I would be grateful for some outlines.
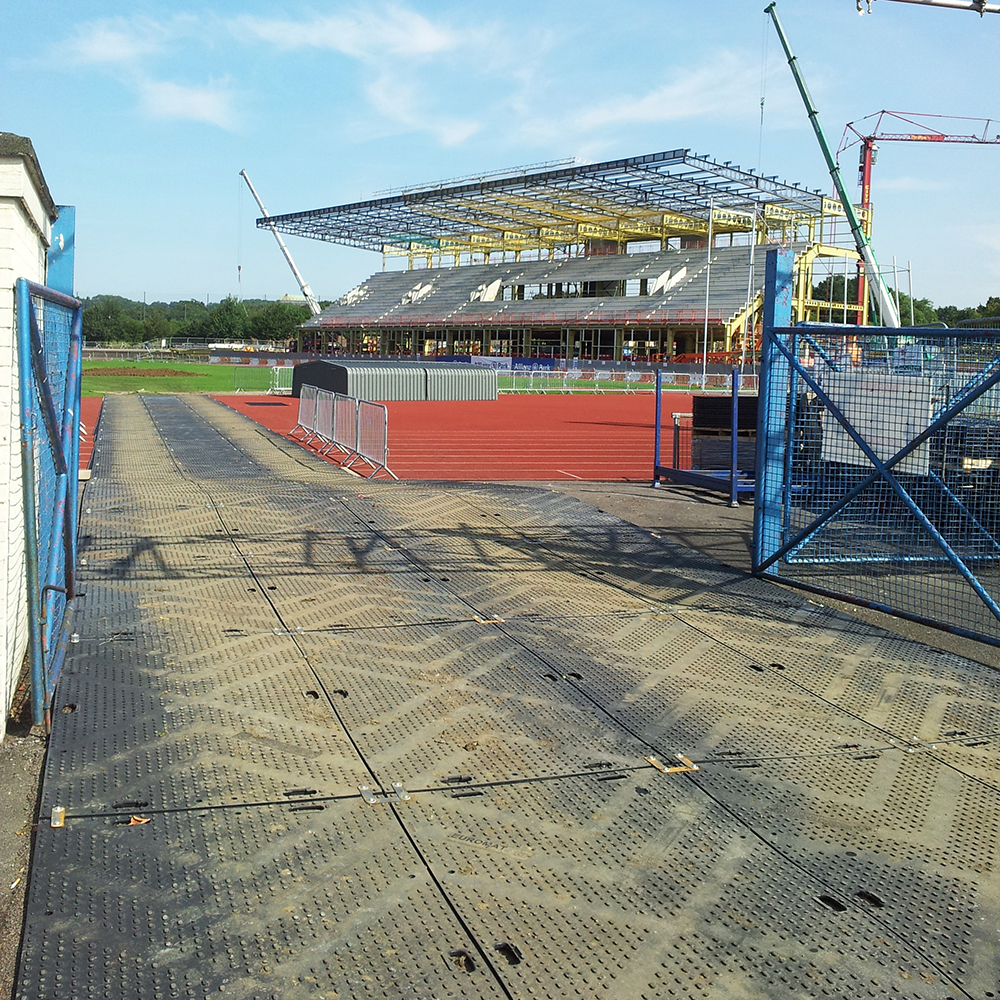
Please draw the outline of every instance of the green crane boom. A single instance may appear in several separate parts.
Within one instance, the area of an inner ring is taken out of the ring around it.
[[[805,106],[812,126],[824,156],[836,191],[846,214],[858,252],[861,257],[881,315],[883,324],[888,327],[898,328],[901,324],[895,302],[880,272],[876,258],[846,189],[836,160],[828,143],[819,119],[819,113],[815,107],[777,15],[776,4],[772,2],[764,11],[770,15],[786,55],[787,60]]]

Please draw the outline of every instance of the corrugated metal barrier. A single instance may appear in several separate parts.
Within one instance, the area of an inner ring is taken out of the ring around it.
[[[495,369],[465,364],[444,365],[428,365],[424,370],[426,374],[426,399],[438,401],[496,400],[498,393],[498,377]]]
[[[442,401],[495,400],[498,394],[497,372],[490,368],[461,363],[449,364],[445,363],[423,364],[411,362],[367,364],[352,362],[340,362],[325,359],[301,364],[293,370],[292,395],[309,385],[361,399],[376,401]]]

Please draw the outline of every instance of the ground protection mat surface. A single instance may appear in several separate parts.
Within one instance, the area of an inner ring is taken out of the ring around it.
[[[22,1000],[107,997],[384,998],[986,998],[998,995],[998,676],[989,669],[851,621],[797,595],[735,573],[577,501],[535,489],[361,483],[208,398],[108,397],[81,517],[81,589],[47,757],[17,996]],[[65,826],[49,825],[52,807],[65,808]]]

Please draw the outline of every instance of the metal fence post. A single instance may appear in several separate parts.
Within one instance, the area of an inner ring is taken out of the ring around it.
[[[738,367],[732,368],[731,419],[731,457],[730,480],[730,508],[739,508],[737,487],[738,473],[738,431],[740,374]]]
[[[36,496],[36,483],[34,459],[35,447],[35,403],[31,373],[30,350],[30,328],[32,308],[27,280],[17,279],[16,286],[19,391],[21,411],[21,450],[24,517],[28,629],[28,648],[32,692],[33,722],[37,726],[46,723],[45,703],[44,661],[42,654]]]
[[[66,596],[68,601],[75,596],[79,492],[79,428],[81,401],[82,352],[82,307],[74,310],[67,363],[64,433],[68,473],[67,486],[66,571]]]
[[[752,547],[752,569],[757,572],[765,557],[765,541],[780,534],[783,486],[784,453],[786,446],[786,424],[789,366],[783,360],[774,343],[774,329],[790,326],[794,259],[794,252],[788,248],[773,248],[767,252],[762,319],[763,329],[759,384],[754,523]]]
[[[662,370],[658,369],[656,374],[655,403],[654,459],[653,476],[651,486],[656,489],[660,486],[659,477],[659,469],[661,465],[661,427],[662,405],[661,391],[662,387]]]

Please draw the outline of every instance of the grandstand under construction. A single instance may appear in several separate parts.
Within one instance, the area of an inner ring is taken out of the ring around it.
[[[840,203],[812,190],[679,149],[593,164],[546,164],[391,192],[368,201],[260,219],[257,225],[288,233],[382,252],[382,269],[310,320],[300,329],[299,350],[388,355],[498,355],[595,361],[667,361],[696,355],[707,340],[708,351],[749,356],[757,345],[764,270],[762,246],[780,244],[795,248],[797,269],[795,318],[867,322],[867,308],[845,300],[858,257]],[[815,298],[816,281],[834,277],[840,275],[841,300]]]

